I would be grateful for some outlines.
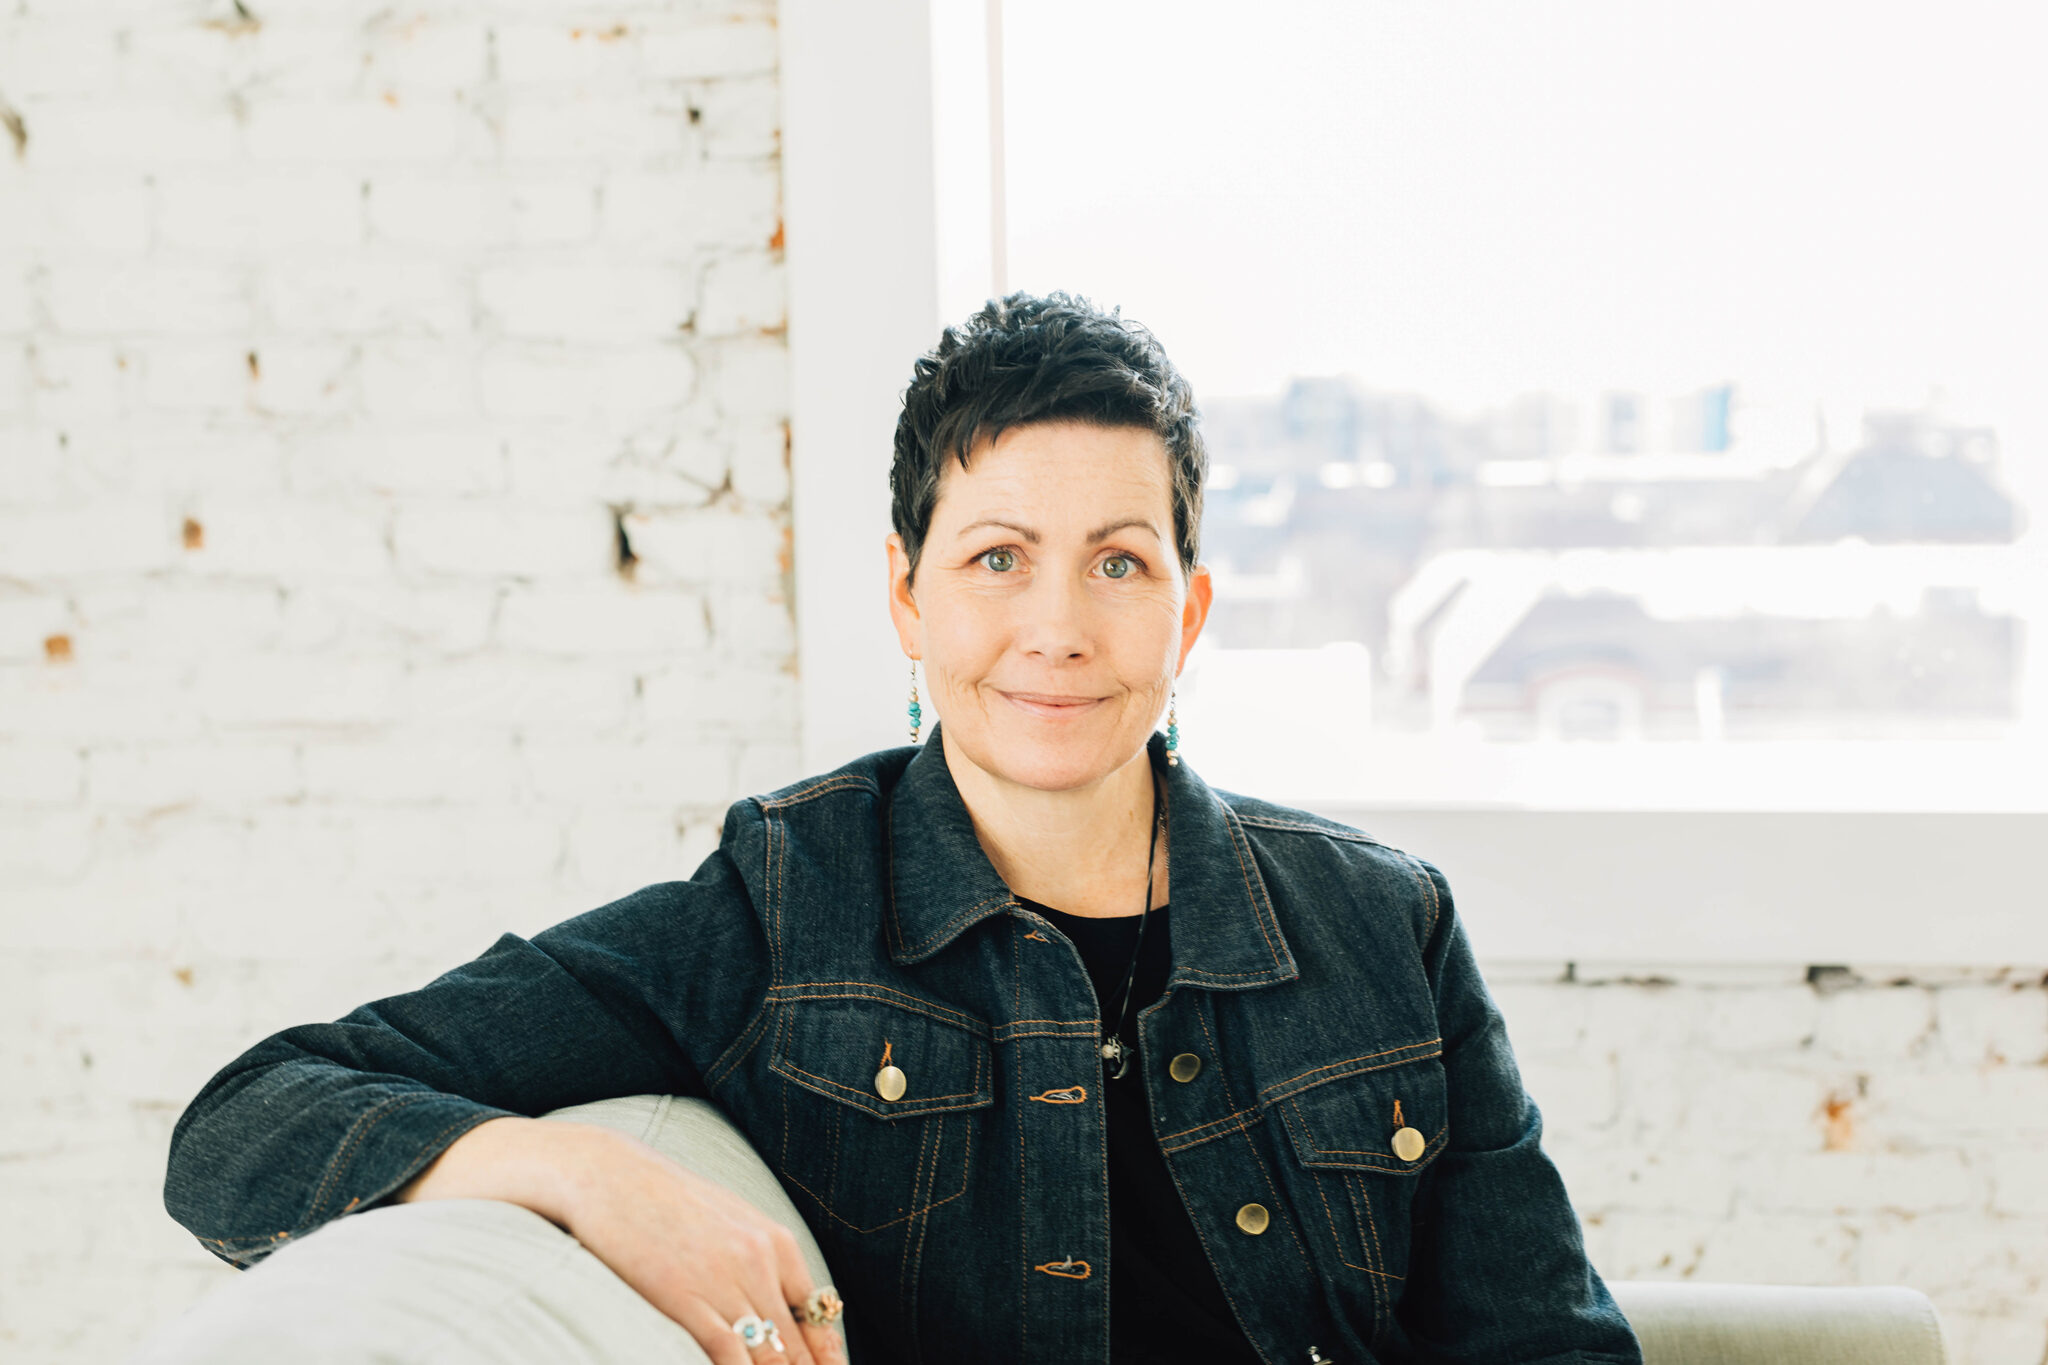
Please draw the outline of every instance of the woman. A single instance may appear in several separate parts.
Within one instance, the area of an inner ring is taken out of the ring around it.
[[[874,1360],[1639,1361],[1635,1338],[1594,1271],[1443,878],[1431,864],[1302,811],[1211,790],[1179,756],[1171,686],[1204,625],[1212,589],[1197,554],[1205,459],[1190,389],[1147,332],[1059,294],[995,301],[918,362],[896,436],[889,610],[912,669],[910,731],[921,729],[918,664],[944,730],[729,809],[720,847],[687,882],[654,885],[525,940],[515,936],[419,990],[266,1039],[208,1083],[174,1133],[166,1190],[169,1210],[219,1256],[242,1265],[336,1217],[383,1201],[469,1196],[524,1204],[564,1227],[723,1362],[840,1359],[792,1238],[728,1195],[617,1133],[529,1117],[604,1096],[654,1092],[708,1096],[734,1119],[780,1176],[834,1267],[854,1357]]]

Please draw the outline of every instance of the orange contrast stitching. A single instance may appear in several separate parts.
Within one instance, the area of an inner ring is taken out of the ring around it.
[[[1045,1102],[1052,1104],[1078,1104],[1086,1102],[1088,1094],[1085,1086],[1075,1085],[1062,1088],[1048,1090],[1040,1094],[1027,1097],[1032,1101]]]
[[[1370,1072],[1432,1059],[1442,1055],[1440,1050],[1382,1063],[1372,1067],[1363,1067],[1339,1076],[1330,1076],[1287,1090],[1297,1082],[1321,1072],[1392,1054],[1440,1044],[1440,1037],[1422,1042],[1349,1059],[1309,1070],[1277,1083],[1261,1095],[1261,1103],[1270,1104],[1286,1099],[1316,1086]]]
[[[778,798],[760,797],[754,799],[765,809],[778,809],[801,803],[837,790],[849,788],[860,788],[879,795],[879,789],[871,779],[857,776],[844,775],[836,777],[828,777],[811,786],[803,788],[787,796]]]
[[[1251,815],[1238,812],[1237,817],[1242,823],[1261,828],[1315,833],[1329,837],[1381,847],[1389,846],[1365,832],[1349,827],[1316,825],[1280,820],[1275,818]]]
[[[1050,1262],[1034,1266],[1035,1270],[1054,1276],[1079,1280],[1086,1280],[1092,1273],[1090,1263],[1069,1258],[1060,1262]]]

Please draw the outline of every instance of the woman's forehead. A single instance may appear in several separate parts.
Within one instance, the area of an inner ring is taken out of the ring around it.
[[[1009,428],[997,441],[977,440],[964,471],[956,460],[948,459],[942,469],[933,521],[961,526],[1004,508],[1021,515],[1095,527],[1108,518],[1145,520],[1162,532],[1171,515],[1169,456],[1161,439],[1149,429],[1060,422]]]

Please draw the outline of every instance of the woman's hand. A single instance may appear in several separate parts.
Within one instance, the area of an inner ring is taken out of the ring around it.
[[[834,1326],[797,1324],[790,1306],[803,1304],[815,1289],[795,1235],[727,1189],[690,1172],[645,1144],[607,1128],[556,1121],[501,1117],[467,1132],[397,1196],[399,1200],[451,1197],[498,1198],[521,1204],[558,1223],[654,1306],[689,1331],[716,1365],[844,1365],[846,1352]],[[750,1313],[778,1326],[783,1349],[748,1348],[730,1326]]]

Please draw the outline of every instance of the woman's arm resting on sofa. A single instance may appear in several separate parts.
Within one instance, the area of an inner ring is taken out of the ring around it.
[[[489,1120],[468,1131],[392,1197],[396,1202],[454,1198],[493,1199],[522,1205],[563,1227],[640,1295],[690,1332],[717,1365],[765,1365],[777,1357],[752,1355],[729,1328],[731,1321],[753,1312],[776,1322],[793,1365],[837,1365],[845,1359],[841,1340],[833,1327],[799,1325],[790,1310],[816,1289],[795,1236],[739,1196],[622,1133],[586,1124],[510,1117]]]
[[[705,1094],[701,1070],[743,1027],[766,993],[766,941],[729,853],[753,832],[729,814],[726,841],[688,882],[658,883],[524,939],[508,932],[483,954],[414,991],[367,1003],[338,1020],[290,1027],[258,1043],[212,1077],[180,1118],[171,1138],[164,1190],[166,1210],[217,1256],[245,1267],[330,1220],[384,1202],[465,1134],[496,1118],[535,1116],[582,1102],[628,1094]]]

